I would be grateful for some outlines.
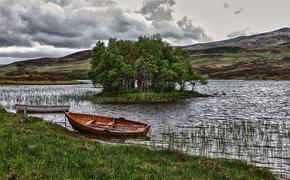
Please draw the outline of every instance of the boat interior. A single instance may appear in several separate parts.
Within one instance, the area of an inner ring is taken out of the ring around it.
[[[136,122],[132,122],[124,119],[125,118],[116,118],[100,116],[92,115],[81,114],[73,113],[69,113],[70,116],[75,120],[84,125],[94,128],[101,128],[114,129],[125,130],[141,132],[148,127],[146,126],[148,125],[140,123]]]

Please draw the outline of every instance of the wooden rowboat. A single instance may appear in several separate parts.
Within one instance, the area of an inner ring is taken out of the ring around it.
[[[69,122],[74,129],[79,132],[83,134],[88,134],[102,136],[124,137],[128,137],[145,136],[148,132],[150,128],[150,125],[144,123],[123,119],[125,118],[117,118],[109,117],[94,115],[77,113],[65,112],[65,114]]]
[[[69,111],[70,107],[71,106],[45,106],[29,105],[22,105],[16,104],[15,107],[17,113],[24,113],[26,110],[26,113],[60,113]]]

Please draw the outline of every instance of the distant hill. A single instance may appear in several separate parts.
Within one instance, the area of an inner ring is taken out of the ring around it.
[[[195,69],[203,74],[207,75],[212,79],[281,79],[290,80],[290,28],[283,28],[278,30],[260,34],[239,37],[227,40],[207,43],[196,44],[183,47],[191,54],[192,65]],[[35,59],[14,63],[0,67],[0,76],[8,75],[12,75],[16,73],[21,69],[24,69],[28,71],[45,72],[66,75],[70,78],[75,79],[82,79],[86,78],[90,67],[90,59],[92,52],[91,50],[86,50],[63,57],[57,58],[47,58]]]
[[[270,50],[274,49],[278,47],[285,47],[283,46],[289,47],[290,43],[290,28],[283,28],[278,30],[270,32],[259,34],[247,36],[243,36],[227,40],[214,42],[197,44],[193,45],[187,46],[185,48],[190,51],[210,51],[210,49],[216,49],[243,50]]]
[[[20,69],[24,69],[25,71],[36,72],[41,72],[58,74],[65,75],[72,79],[83,79],[87,78],[87,74],[90,66],[90,60],[92,52],[91,50],[84,50],[86,51],[81,51],[64,57],[56,58],[47,58],[33,59],[24,61],[16,62],[0,67],[0,76],[11,75],[16,74],[19,70]]]
[[[183,47],[190,52],[193,66],[200,72],[209,76],[209,78],[218,79],[277,79],[290,80],[290,28],[284,28],[270,32],[248,36],[244,36],[222,41],[199,44]]]
[[[78,61],[86,60],[90,58],[92,53],[91,50],[84,50],[86,51],[82,51],[75,53],[74,53],[70,55],[58,58],[44,58],[34,59],[22,61],[12,63],[7,66],[14,65],[18,66],[25,65],[38,65],[36,66],[42,65],[46,66],[47,65],[52,65],[66,62],[67,63]]]

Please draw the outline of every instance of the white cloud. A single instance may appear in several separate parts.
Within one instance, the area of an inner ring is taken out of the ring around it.
[[[22,60],[46,57],[58,57],[70,54],[84,49],[61,48],[57,48],[53,46],[45,45],[41,45],[37,43],[36,43],[31,47],[24,47],[14,46],[4,47],[0,47],[0,65]]]
[[[237,30],[228,34],[227,35],[228,38],[233,38],[243,36],[245,36],[250,35],[255,33],[248,32],[252,29],[248,27],[246,28],[241,30]]]

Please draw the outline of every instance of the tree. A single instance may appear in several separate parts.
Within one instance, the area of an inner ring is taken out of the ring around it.
[[[129,67],[125,63],[123,57],[112,53],[108,51],[102,42],[98,42],[96,46],[93,51],[93,54],[91,64],[92,64],[91,69],[89,73],[89,77],[93,82],[94,85],[99,84],[103,85],[104,91],[118,93],[124,89],[121,89],[127,86],[123,84],[127,78],[131,77],[130,67]]]
[[[186,82],[190,82],[194,86],[197,81],[205,82],[205,79],[199,74],[192,69],[189,59],[189,55],[187,51],[181,48],[175,48],[171,47],[166,43],[162,41],[161,37],[159,34],[149,37],[143,36],[136,41],[110,39],[107,48],[103,42],[99,41],[94,48],[91,63],[91,69],[89,73],[89,77],[93,82],[94,85],[98,84],[102,85],[105,92],[112,92],[116,93],[125,92],[132,90],[137,90],[145,92],[149,92],[152,91],[157,92],[174,91],[176,82],[180,85],[182,91],[185,89]]]
[[[186,85],[187,84],[185,83],[191,79],[190,74],[195,71],[192,70],[187,51],[179,47],[173,50],[173,58],[172,69],[174,73],[174,79],[179,85],[181,90],[184,90]]]
[[[192,70],[191,70],[188,78],[188,82],[189,82],[192,88],[191,91],[194,91],[195,89],[195,87],[198,82],[204,85],[206,85],[208,82],[206,77],[204,76],[203,76],[197,72]]]

